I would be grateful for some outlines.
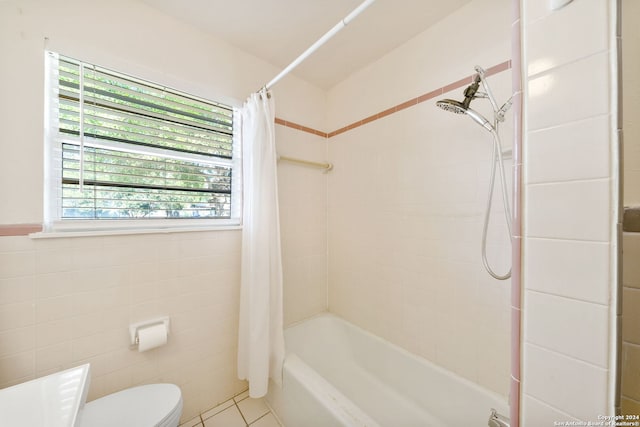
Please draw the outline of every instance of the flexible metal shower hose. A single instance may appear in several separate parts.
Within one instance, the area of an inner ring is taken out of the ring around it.
[[[496,164],[498,162],[501,181],[501,190],[504,209],[504,213],[510,241],[511,243],[511,216],[510,207],[507,195],[507,190],[502,151],[502,144],[498,132],[496,123],[495,130],[490,130],[493,137],[493,148],[491,174],[487,205],[484,218],[484,222],[482,238],[482,261],[485,268],[492,277],[498,280],[505,280],[511,277],[511,266],[506,274],[502,275],[496,273],[491,267],[487,259],[487,232],[491,211],[493,191],[495,186],[495,180]]]

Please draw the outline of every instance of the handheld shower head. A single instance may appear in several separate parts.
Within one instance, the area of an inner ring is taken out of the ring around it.
[[[480,114],[474,110],[467,107],[465,107],[465,103],[450,99],[444,99],[436,102],[436,105],[446,111],[451,112],[458,114],[465,114],[472,118],[475,122],[479,124],[489,131],[493,131],[494,129],[493,125],[484,117]]]
[[[493,125],[485,118],[477,112],[469,108],[471,101],[476,98],[476,94],[479,88],[484,72],[481,68],[477,67],[478,74],[476,76],[473,83],[464,90],[464,100],[462,102],[450,99],[444,99],[436,102],[436,105],[444,110],[458,114],[465,114],[472,118],[475,122],[479,124],[489,131],[493,131],[494,129]]]
[[[444,99],[436,102],[436,105],[446,111],[455,113],[456,114],[466,114],[467,107],[465,107],[463,103],[455,100],[449,99]]]

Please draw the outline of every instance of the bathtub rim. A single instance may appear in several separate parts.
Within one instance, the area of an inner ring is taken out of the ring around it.
[[[312,316],[293,323],[287,326],[284,330],[286,334],[287,329],[297,327],[313,320],[324,318],[332,319],[352,328],[379,343],[388,345],[392,349],[399,352],[403,356],[411,358],[414,361],[424,365],[440,374],[448,376],[462,385],[476,392],[485,394],[504,404],[504,408],[509,410],[509,396],[502,395],[466,378],[431,361],[425,358],[415,354],[353,323],[330,311],[323,311]],[[290,354],[295,354],[287,349],[286,335],[285,336],[285,359]],[[499,408],[495,408],[500,412]]]

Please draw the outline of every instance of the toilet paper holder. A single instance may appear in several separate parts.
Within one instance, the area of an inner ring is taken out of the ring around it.
[[[139,344],[138,330],[144,328],[160,324],[164,324],[167,331],[167,335],[169,335],[170,325],[170,320],[168,316],[164,316],[166,317],[162,317],[140,322],[129,325],[130,341],[130,345],[134,346]]]

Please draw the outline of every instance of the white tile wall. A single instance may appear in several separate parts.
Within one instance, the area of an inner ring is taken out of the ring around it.
[[[526,153],[527,161],[527,182],[534,183],[555,182],[594,178],[605,178],[610,176],[610,148],[600,142],[608,138],[610,130],[610,116],[606,115],[593,118],[532,132],[528,135],[529,141]],[[579,155],[580,161],[567,161]]]
[[[315,168],[280,162],[278,166],[278,178],[280,207],[284,289],[284,321],[286,325],[305,319],[327,309],[327,173]],[[327,139],[282,126],[276,126],[277,147],[279,155],[319,162],[327,162]]]
[[[584,420],[598,421],[598,415],[609,414],[607,402],[603,395],[607,388],[608,377],[607,370],[530,344],[524,344],[525,361],[523,375],[523,391],[525,395],[529,395],[576,418]],[[525,402],[525,413],[533,408],[526,408]]]
[[[611,206],[610,179],[599,180],[579,181],[542,184],[530,184],[527,188],[525,199],[525,204],[537,207],[529,211],[525,217],[525,237],[540,237],[607,242],[610,238]]]
[[[608,346],[594,346],[593,342],[601,343],[607,342],[609,330],[608,325],[608,305],[600,305],[528,290],[525,295],[525,304],[524,309],[528,317],[527,341],[537,345],[577,359],[585,361],[603,368],[608,367]]]
[[[525,395],[523,401],[522,426],[552,426],[556,422],[570,421],[579,422],[578,419],[560,411],[528,395]]]
[[[329,175],[329,309],[374,333],[504,396],[508,393],[509,366],[509,283],[490,280],[480,261],[480,243],[490,168],[491,138],[484,130],[467,118],[446,113],[435,107],[435,100],[406,109],[329,139],[329,155],[336,168]],[[498,192],[494,196],[494,216],[491,224],[488,250],[491,263],[501,272],[507,272],[510,250]],[[489,78],[498,99],[506,99],[511,85],[510,73],[505,72]],[[505,127],[502,133],[507,148],[511,143],[511,130]],[[442,97],[459,97],[459,89]],[[467,73],[473,73],[472,65],[468,63]],[[486,108],[480,101],[477,108]]]
[[[529,130],[536,130],[567,123],[591,117],[609,113],[610,109],[610,86],[604,83],[610,82],[609,67],[609,51],[603,51],[573,62],[553,68],[541,74],[530,75],[528,82],[527,126]],[[546,34],[546,38],[541,42],[547,44],[556,43],[550,34]],[[533,44],[531,36],[527,39]]]
[[[523,1],[521,9],[523,12],[522,18],[527,26],[531,24],[535,21],[539,19],[547,16],[552,13],[548,3],[537,1]]]
[[[589,242],[553,239],[526,238],[524,248],[528,261],[524,271],[524,280],[528,289],[601,304],[609,304],[609,290],[601,285],[609,279],[611,273],[609,264],[601,262],[592,263],[593,260],[603,260],[609,255],[611,248],[609,243]]]
[[[526,82],[524,155],[523,258],[523,281],[524,291],[521,422],[525,427],[566,420],[597,421],[598,415],[614,414],[612,346],[615,342],[613,315],[616,307],[613,301],[616,280],[615,255],[617,248],[614,224],[617,220],[617,169],[611,166],[617,155],[617,142],[613,126],[615,112],[612,91],[614,75],[610,48],[615,40],[615,30],[610,23],[616,1],[578,0],[555,12],[550,10],[548,1],[523,0],[524,77]]]
[[[92,363],[89,400],[134,385],[152,382],[174,382],[182,388],[184,400],[184,419],[189,419],[215,402],[224,400],[246,386],[235,378],[235,370],[228,368],[235,365],[239,271],[240,231],[221,231],[156,235],[33,240],[28,237],[0,238],[3,260],[23,260],[30,268],[5,269],[0,284],[0,388],[83,363]],[[143,353],[129,349],[127,324],[159,315],[169,315],[173,324],[167,346]]]
[[[529,24],[527,30],[528,41],[527,50],[528,76],[534,75],[551,69],[575,60],[590,56],[594,51],[607,51],[609,40],[609,22],[602,16],[608,16],[607,2],[600,0],[579,0],[571,7],[567,7]],[[571,29],[567,29],[567,21],[571,21]],[[556,34],[566,34],[566,37],[555,37]],[[574,99],[578,100],[580,95],[576,93]],[[541,5],[545,6],[545,2],[537,2]]]

